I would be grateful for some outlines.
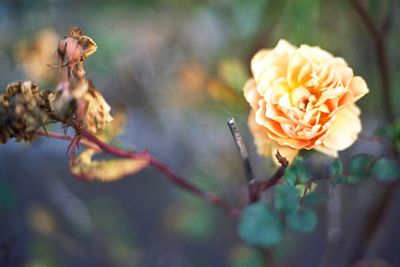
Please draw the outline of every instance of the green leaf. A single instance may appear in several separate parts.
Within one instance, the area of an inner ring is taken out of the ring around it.
[[[308,233],[314,231],[317,225],[317,217],[314,211],[310,209],[305,209],[290,213],[289,212],[286,216],[286,220],[288,227],[292,229],[293,230],[304,233]]]
[[[332,162],[329,166],[329,173],[331,177],[334,177],[342,173],[343,171],[343,167],[341,161],[338,159],[336,159],[332,161]]]
[[[279,243],[282,239],[282,224],[279,218],[275,212],[263,203],[256,203],[246,207],[243,211],[241,219],[239,225],[239,234],[242,239],[250,244],[259,246],[266,247]]]
[[[299,184],[303,184],[309,181],[311,175],[307,167],[304,162],[303,158],[299,157],[296,157],[288,168],[286,168],[285,173],[285,180],[286,180],[288,184],[294,185]]]
[[[297,180],[296,169],[290,166],[286,168],[285,171],[284,177],[287,183],[291,185],[295,185]]]
[[[355,156],[350,160],[349,167],[349,169],[350,173],[363,178],[368,175],[369,168],[372,161],[372,156],[370,155],[364,154],[360,154]]]
[[[364,177],[365,176],[356,175],[357,174],[353,175],[348,175],[347,183],[348,182],[350,184],[356,184],[362,181]]]
[[[381,158],[373,163],[372,168],[372,174],[382,181],[392,181],[396,179],[400,178],[400,167],[395,161],[388,159]]]
[[[303,202],[306,205],[317,205],[325,201],[325,199],[320,193],[314,192],[312,192],[310,193],[304,197]]]
[[[298,209],[300,204],[299,201],[300,196],[298,191],[295,186],[286,184],[282,185],[280,185],[276,186],[274,203],[276,210],[283,212],[290,212],[294,211]]]
[[[331,179],[331,184],[335,185],[339,184],[343,184],[346,180],[345,176],[342,174],[338,174],[337,176]]]

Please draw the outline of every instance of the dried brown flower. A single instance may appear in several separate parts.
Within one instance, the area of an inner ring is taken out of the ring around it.
[[[50,105],[50,100],[52,97],[52,93],[48,91],[42,92],[39,90],[38,85],[29,81],[22,82],[16,82],[8,84],[4,93],[0,95],[0,143],[5,143],[9,139],[15,137],[17,141],[31,141],[34,139],[37,129],[47,124],[49,118],[48,114],[51,110]]]

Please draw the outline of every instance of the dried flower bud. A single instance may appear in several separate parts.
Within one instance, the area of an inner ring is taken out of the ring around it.
[[[50,101],[52,93],[48,91],[44,92],[39,91],[38,85],[28,81],[24,82],[15,82],[8,85],[4,93],[0,95],[0,143],[5,143],[10,138],[15,137],[17,141],[32,141],[35,136],[36,130],[48,123],[48,112],[51,110],[50,105]]]
[[[70,67],[82,62],[91,55],[97,50],[97,46],[93,39],[87,36],[84,36],[79,28],[71,28],[68,36],[60,40],[58,47],[58,53],[62,62],[63,62],[66,56],[67,62],[64,64]]]

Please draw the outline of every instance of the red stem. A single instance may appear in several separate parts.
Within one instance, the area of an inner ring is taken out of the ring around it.
[[[275,186],[284,175],[287,165],[281,165],[271,177],[266,181],[259,182],[256,184],[259,191],[263,191],[267,190],[272,187]]]
[[[126,151],[116,148],[110,145],[105,143],[89,132],[83,129],[81,132],[82,137],[84,137],[88,140],[82,139],[81,143],[92,148],[96,148],[119,157],[135,159],[143,159],[148,161],[151,165],[162,173],[174,184],[183,189],[199,196],[217,206],[221,208],[229,215],[234,218],[238,218],[240,214],[239,210],[233,207],[222,200],[217,196],[203,191],[188,181],[183,177],[176,174],[166,165],[154,157],[147,151],[139,153]],[[38,134],[59,139],[66,140],[73,140],[73,137],[58,134],[54,133],[48,133],[41,131],[37,131]]]

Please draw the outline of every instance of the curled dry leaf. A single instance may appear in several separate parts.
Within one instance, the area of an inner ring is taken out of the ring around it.
[[[92,158],[97,152],[91,149],[88,149],[83,152],[75,159],[73,164],[70,169],[72,174],[79,177],[90,180],[97,179],[104,182],[109,182],[118,180],[127,175],[130,175],[138,172],[144,168],[149,164],[149,161],[142,159],[124,159],[102,160],[92,160]]]
[[[145,168],[150,163],[146,160],[138,159],[123,159],[101,160],[93,160],[93,156],[99,152],[92,149],[86,149],[75,159],[71,167],[71,173],[76,176],[90,180],[97,179],[104,182],[117,180],[127,175],[133,174]],[[123,131],[126,119],[126,112],[121,108],[114,114],[114,120],[110,123],[102,130],[95,135],[104,142],[109,142]]]

